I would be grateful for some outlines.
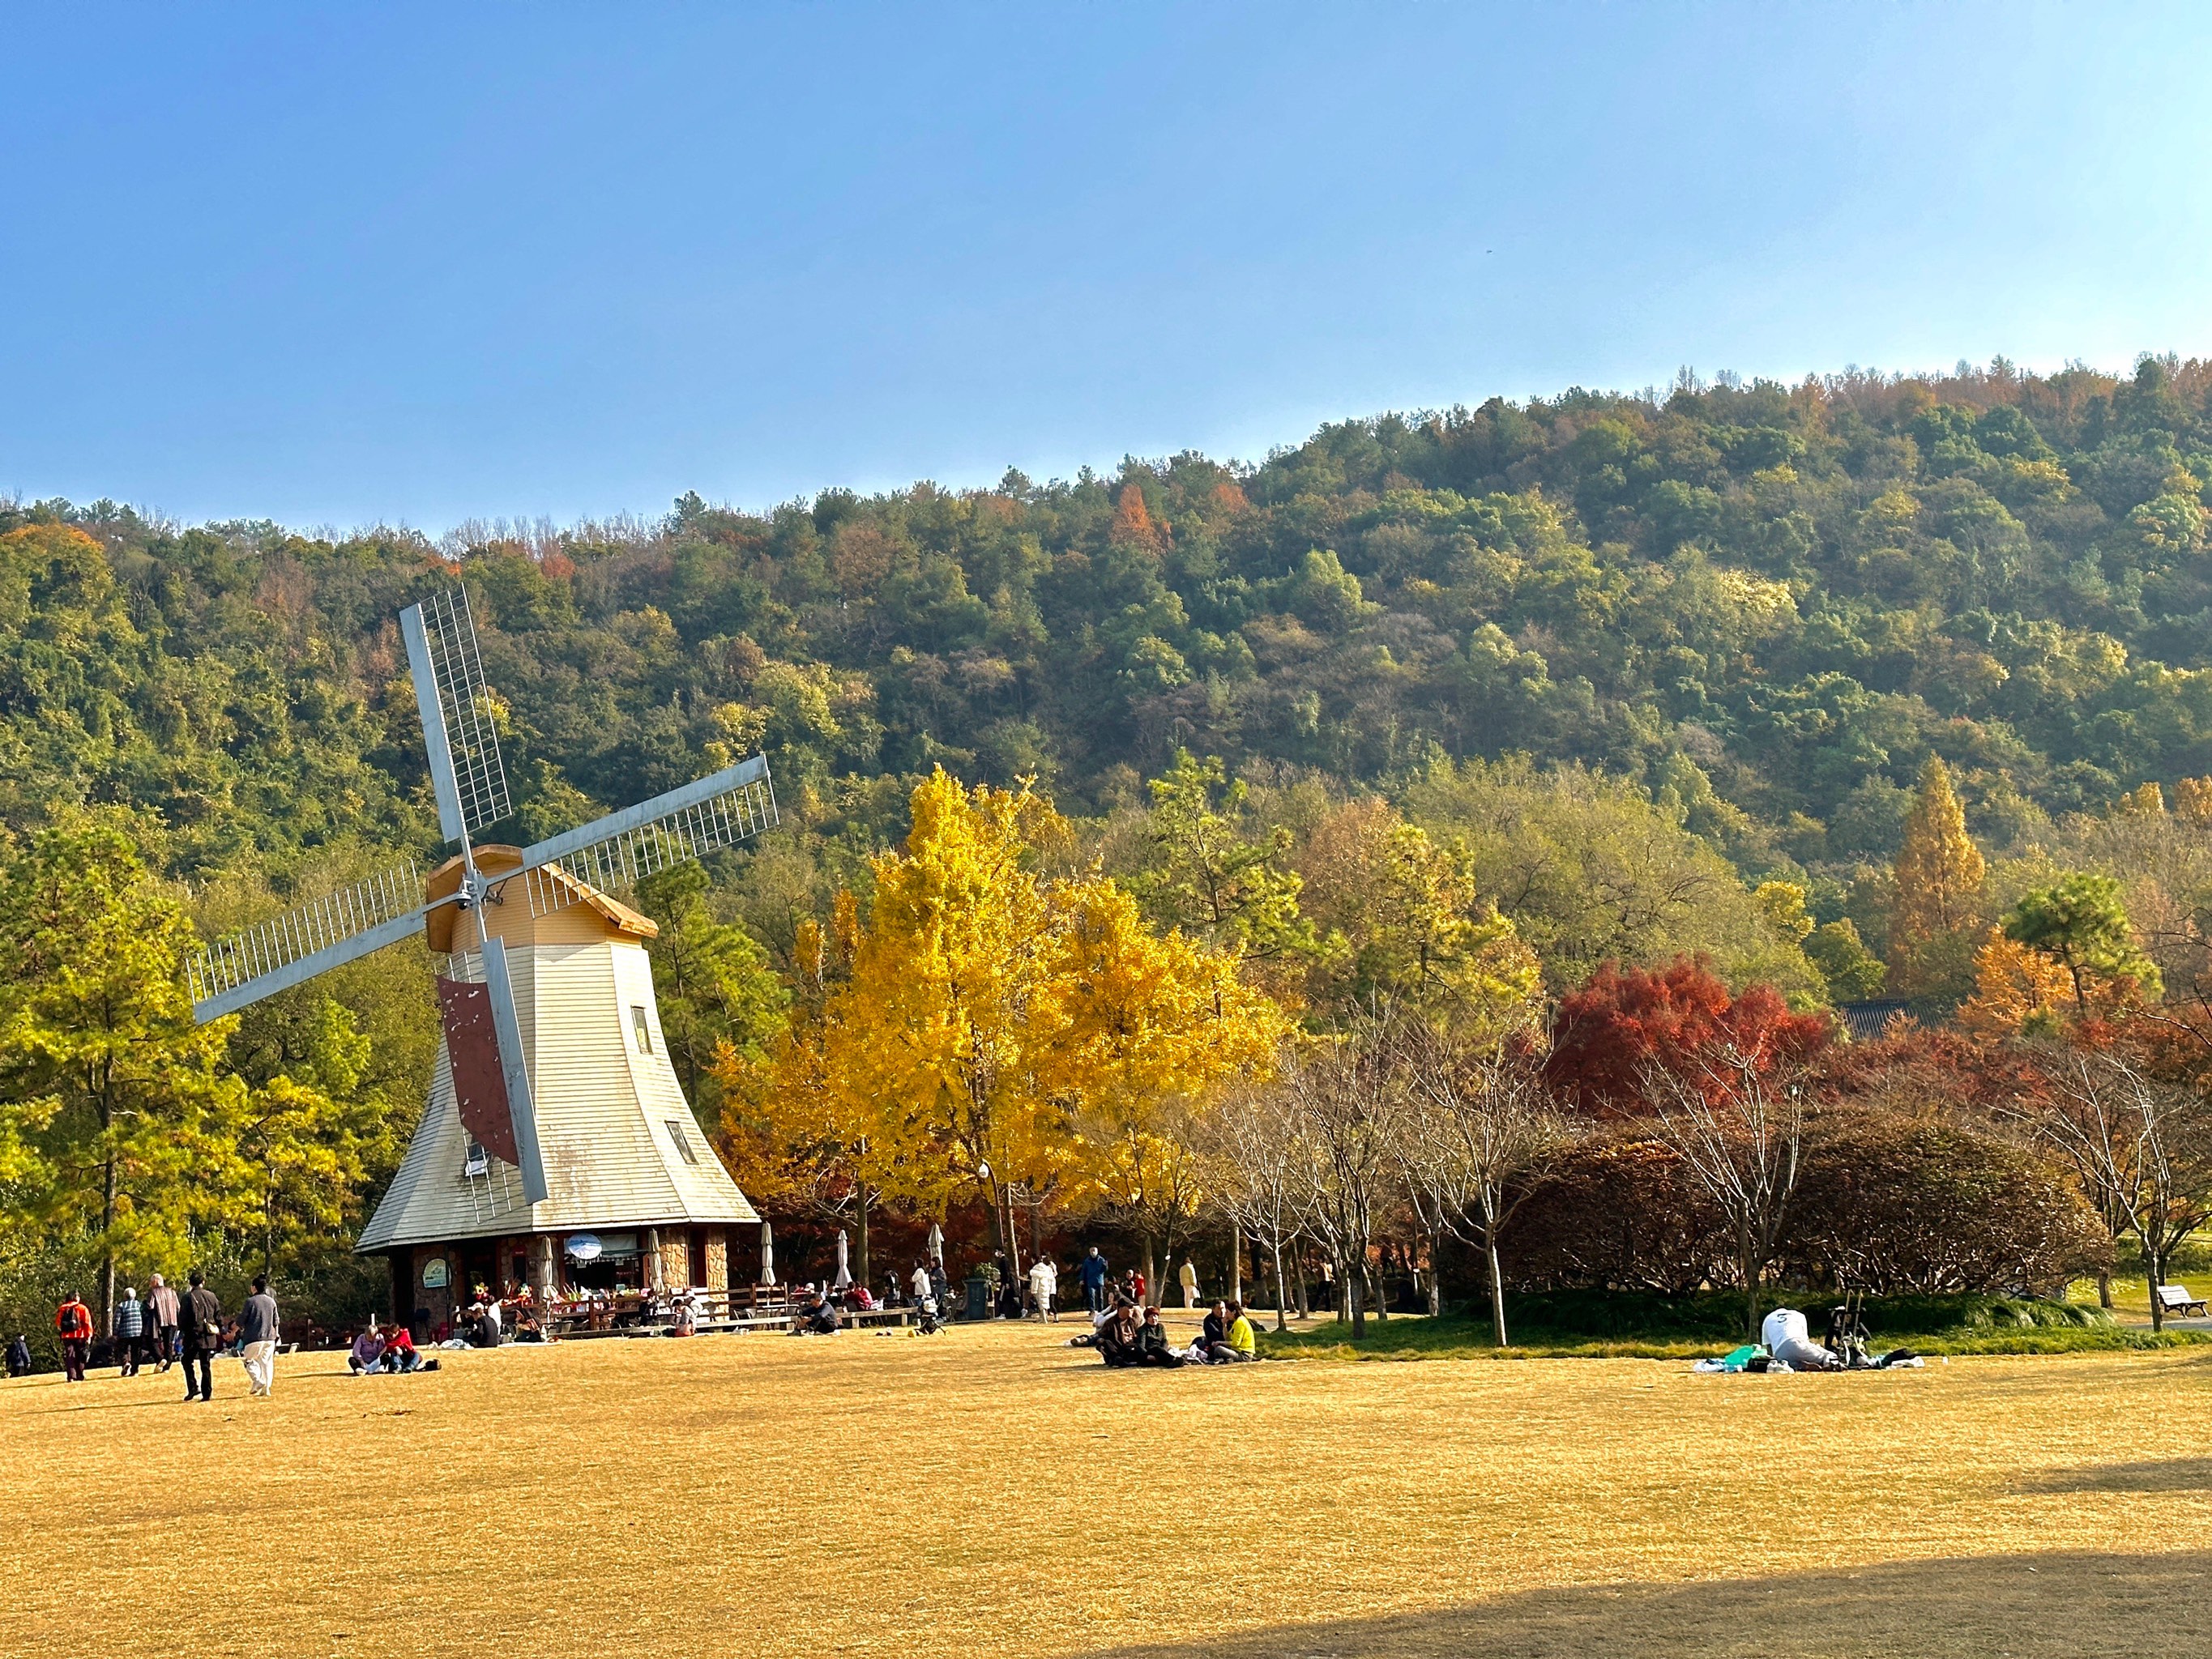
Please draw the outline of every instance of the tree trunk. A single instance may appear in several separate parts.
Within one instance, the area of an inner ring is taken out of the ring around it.
[[[1345,1273],[1345,1283],[1351,1310],[1352,1335],[1355,1342],[1364,1340],[1366,1324],[1366,1307],[1363,1293],[1364,1275],[1364,1262],[1359,1270]]]
[[[863,1182],[857,1184],[857,1264],[856,1279],[863,1287],[871,1284],[868,1219],[872,1199],[867,1185]]]
[[[118,1179],[116,1161],[112,1155],[105,1162],[103,1176],[102,1253],[101,1274],[102,1322],[100,1329],[112,1332],[115,1299],[116,1265],[111,1245],[117,1200]],[[103,1128],[109,1115],[103,1109]]]
[[[1297,1293],[1297,1313],[1301,1320],[1310,1318],[1310,1301],[1309,1284],[1304,1264],[1304,1253],[1302,1248],[1293,1253],[1292,1264],[1295,1273]]]
[[[1487,1260],[1494,1340],[1497,1346],[1502,1349],[1509,1346],[1504,1310],[1501,1267],[1497,1248],[1495,1229],[1486,1232],[1486,1253]]]
[[[1759,1337],[1759,1269],[1753,1261],[1748,1227],[1739,1227],[1740,1266],[1745,1280],[1747,1297],[1747,1341],[1756,1343]]]
[[[1352,1317],[1352,1273],[1346,1267],[1338,1273],[1335,1285],[1336,1316],[1339,1323],[1351,1322]]]
[[[1367,1267],[1363,1252],[1362,1273],[1364,1280],[1370,1292],[1376,1319],[1386,1322],[1389,1316],[1388,1304],[1389,1297],[1387,1255],[1379,1255],[1371,1277],[1368,1276]]]
[[[1228,1297],[1230,1301],[1241,1303],[1243,1298],[1243,1239],[1232,1227],[1232,1240]]]
[[[2165,1278],[2165,1253],[2147,1244],[2145,1249],[2152,1327],[2154,1333],[2163,1332],[2164,1310],[2160,1291]]]
[[[1275,1286],[1275,1328],[1278,1332],[1287,1330],[1285,1285],[1280,1243],[1277,1239],[1271,1245]]]
[[[1431,1237],[1428,1278],[1428,1310],[1431,1317],[1440,1316],[1443,1312],[1443,1300],[1441,1295],[1441,1279],[1438,1264],[1442,1256],[1443,1234],[1439,1231]]]
[[[2114,1306],[2112,1286],[2112,1276],[2108,1269],[2100,1269],[2096,1275],[2098,1289],[2099,1304],[2103,1310],[2111,1310]]]

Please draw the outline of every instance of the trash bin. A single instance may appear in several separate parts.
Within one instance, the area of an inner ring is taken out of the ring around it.
[[[965,1280],[966,1302],[962,1318],[969,1320],[988,1320],[992,1315],[991,1287],[988,1280],[980,1275],[974,1275]]]

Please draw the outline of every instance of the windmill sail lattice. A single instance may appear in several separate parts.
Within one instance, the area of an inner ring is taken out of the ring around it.
[[[623,890],[658,872],[731,846],[777,823],[777,808],[764,759],[756,757],[702,780],[524,849],[521,874],[534,914],[544,915],[578,901],[575,881],[609,893]],[[543,873],[555,867],[574,881],[561,882]]]
[[[434,596],[402,614],[402,630],[412,674],[444,837],[449,843],[508,816],[512,808],[465,587]]]
[[[414,861],[410,860],[221,939],[188,963],[188,978],[197,1018],[204,1023],[418,932],[424,915],[422,879]]]

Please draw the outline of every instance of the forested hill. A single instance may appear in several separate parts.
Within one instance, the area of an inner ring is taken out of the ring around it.
[[[1038,775],[1074,812],[1106,811],[1184,746],[1249,774],[1315,773],[1398,793],[1437,754],[1578,762],[1638,784],[1751,875],[1796,866],[1832,895],[1853,868],[1893,854],[1916,774],[1931,752],[1951,763],[1976,836],[2001,854],[2069,811],[2103,808],[2140,781],[2212,772],[2212,568],[2205,528],[2212,475],[2212,366],[2147,358],[2129,379],[2077,368],[2042,378],[1998,363],[1942,378],[1844,375],[1798,386],[1683,381],[1664,398],[1593,393],[1334,424],[1254,467],[1188,454],[1044,485],[1010,471],[995,489],[822,495],[757,515],[684,498],[663,523],[423,538],[380,530],[331,541],[256,522],[174,528],[106,504],[0,507],[0,816],[19,830],[72,799],[137,807],[155,860],[191,879],[258,863],[276,876],[350,844],[422,844],[432,823],[394,611],[459,571],[474,596],[526,836],[690,779],[716,754],[768,749],[787,805],[856,848],[900,832],[905,781],[939,763],[971,779]]]

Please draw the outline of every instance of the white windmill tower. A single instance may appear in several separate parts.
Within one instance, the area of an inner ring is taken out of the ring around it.
[[[436,959],[443,1034],[425,1111],[396,1178],[355,1248],[392,1257],[398,1317],[420,1306],[441,1319],[473,1283],[529,1279],[542,1295],[562,1283],[727,1285],[729,1227],[759,1222],[696,1124],[665,1049],[645,946],[656,924],[611,896],[646,875],[737,842],[777,822],[773,790],[763,756],[526,848],[471,844],[471,833],[507,817],[511,809],[465,588],[410,606],[400,617],[443,834],[459,853],[424,878],[412,861],[218,942],[191,964],[196,1018],[214,1019],[422,930]]]

